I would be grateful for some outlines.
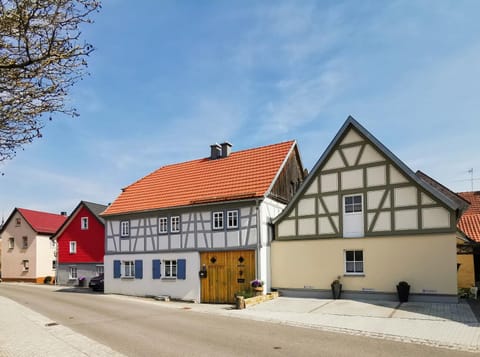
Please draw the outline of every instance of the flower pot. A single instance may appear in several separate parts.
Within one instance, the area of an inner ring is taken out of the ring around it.
[[[331,286],[332,294],[332,298],[335,299],[340,299],[341,295],[342,288],[342,284],[338,283],[332,283]]]
[[[400,302],[408,302],[409,294],[410,290],[410,286],[409,284],[405,282],[401,282],[396,286],[397,290],[398,297]]]
[[[253,289],[255,293],[255,296],[258,296],[263,294],[263,287],[254,287]]]

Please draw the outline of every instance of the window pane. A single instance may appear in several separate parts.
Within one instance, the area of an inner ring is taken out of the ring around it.
[[[361,204],[362,201],[362,197],[360,196],[353,196],[353,202],[356,204]]]
[[[346,260],[349,261],[353,261],[354,259],[354,251],[346,251]]]
[[[359,250],[355,251],[355,261],[363,261],[363,251]]]
[[[353,206],[351,205],[346,205],[345,208],[345,212],[348,213],[352,213],[353,211]]]
[[[345,204],[348,205],[352,204],[353,202],[353,197],[349,196],[350,197],[345,197]]]
[[[360,204],[355,204],[354,207],[354,212],[361,212],[362,210],[362,205]]]
[[[354,263],[352,262],[348,262],[347,260],[346,265],[346,272],[354,272]]]

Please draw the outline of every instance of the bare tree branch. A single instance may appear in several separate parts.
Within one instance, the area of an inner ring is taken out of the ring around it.
[[[99,1],[91,0],[0,0],[0,162],[15,157],[16,150],[40,137],[46,114],[60,113],[73,116],[78,116],[76,109],[66,106],[65,101],[72,86],[87,74],[87,57],[94,50],[91,44],[80,42],[80,25],[91,22],[91,13],[100,11],[101,5]]]

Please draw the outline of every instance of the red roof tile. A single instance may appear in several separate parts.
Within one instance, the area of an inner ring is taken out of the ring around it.
[[[51,234],[55,233],[67,218],[66,216],[44,212],[31,210],[28,209],[18,208],[18,210],[25,219],[32,227],[36,232],[40,233],[44,233]]]
[[[461,197],[470,202],[470,206],[463,214],[459,221],[458,226],[468,237],[480,243],[480,191],[476,191],[474,192],[462,192],[458,193]]]
[[[162,167],[125,188],[117,198],[106,210],[103,214],[108,215],[184,206],[203,203],[249,198],[263,197],[269,188],[294,145],[294,141],[287,142],[246,150],[231,153],[228,157],[214,160],[206,158],[170,165]]]

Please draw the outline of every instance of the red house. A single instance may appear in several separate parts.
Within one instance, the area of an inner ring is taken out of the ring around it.
[[[88,284],[88,281],[93,277],[103,273],[103,263],[105,247],[105,234],[104,221],[99,214],[105,210],[107,206],[89,202],[81,201],[68,218],[51,239],[57,241],[57,268],[56,279],[58,284],[65,285]]]

